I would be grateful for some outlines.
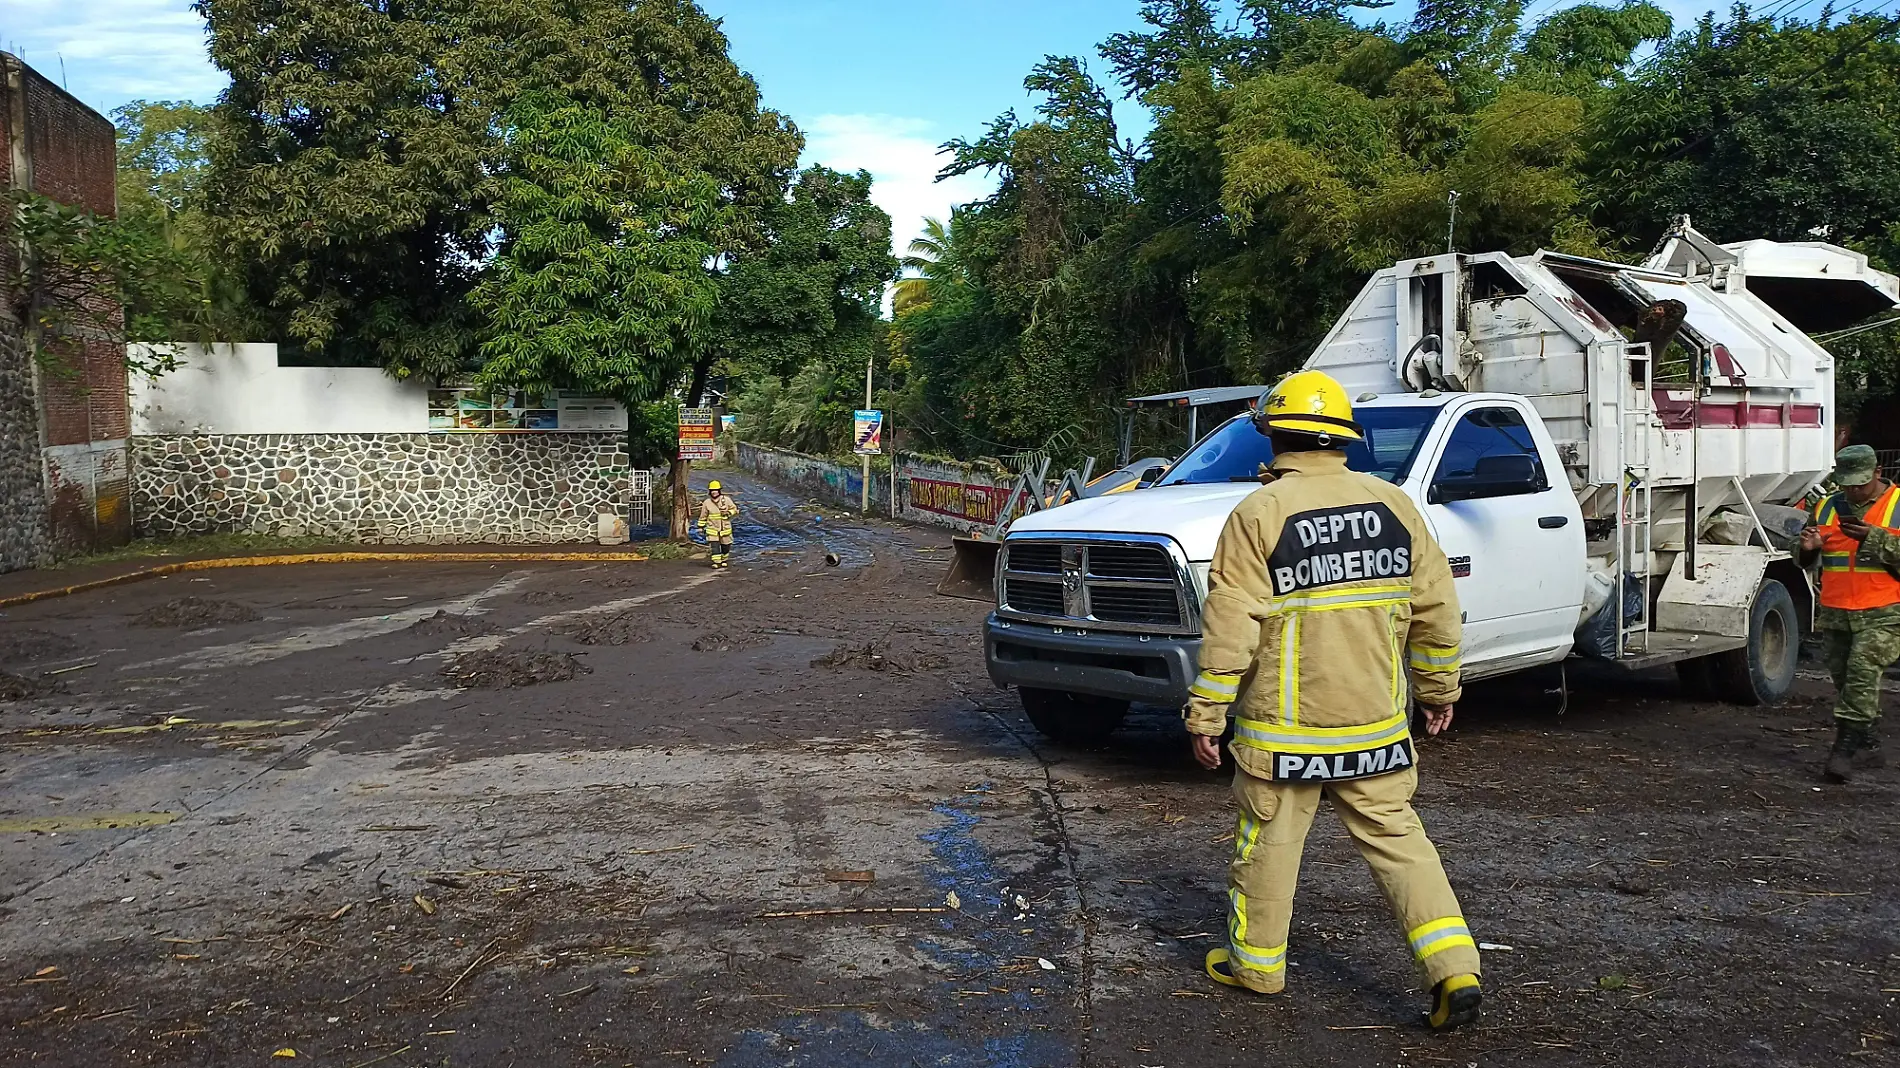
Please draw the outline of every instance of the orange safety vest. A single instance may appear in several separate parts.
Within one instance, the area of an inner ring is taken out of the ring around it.
[[[1825,607],[1849,610],[1875,609],[1900,604],[1900,578],[1878,564],[1861,564],[1858,558],[1862,544],[1846,536],[1840,529],[1837,495],[1829,495],[1815,507],[1814,523],[1824,536],[1822,552],[1821,603]],[[1900,508],[1900,484],[1891,487],[1867,509],[1862,518],[1869,527],[1880,527],[1899,533],[1895,528],[1896,511]]]

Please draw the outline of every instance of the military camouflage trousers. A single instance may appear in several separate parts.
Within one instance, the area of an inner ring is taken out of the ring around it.
[[[1880,718],[1883,676],[1888,668],[1900,659],[1900,626],[1879,626],[1858,631],[1826,630],[1822,632],[1825,659],[1837,687],[1838,695],[1835,715],[1838,721],[1872,728]]]

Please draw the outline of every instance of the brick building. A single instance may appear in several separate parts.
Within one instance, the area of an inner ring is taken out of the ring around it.
[[[11,241],[0,242],[0,332],[0,571],[40,565],[55,553],[125,542],[131,534],[127,461],[128,414],[124,346],[114,332],[77,326],[36,359],[24,334],[24,308],[15,303],[20,267]],[[116,132],[113,124],[12,55],[0,51],[0,191],[26,190],[103,216],[116,215]],[[73,322],[116,322],[116,309],[93,308]]]

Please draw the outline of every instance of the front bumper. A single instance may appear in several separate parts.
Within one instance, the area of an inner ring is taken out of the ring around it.
[[[1176,708],[1186,705],[1190,686],[1198,670],[1199,639],[1122,634],[1053,627],[1004,619],[992,612],[984,626],[986,664],[990,678],[999,686],[1021,686],[1079,693]]]

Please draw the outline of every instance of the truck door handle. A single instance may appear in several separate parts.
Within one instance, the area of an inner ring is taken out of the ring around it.
[[[1541,529],[1560,529],[1568,525],[1569,519],[1566,515],[1540,517],[1538,522]]]

